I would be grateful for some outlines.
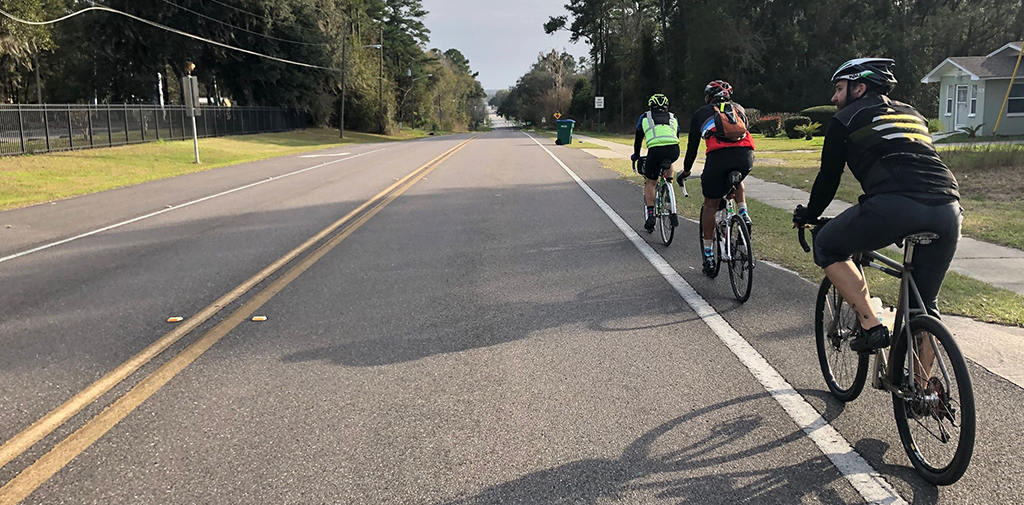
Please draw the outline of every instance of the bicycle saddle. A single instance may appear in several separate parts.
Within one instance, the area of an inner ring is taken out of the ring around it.
[[[738,185],[742,181],[744,177],[741,171],[734,171],[728,172],[727,179],[730,185]]]
[[[925,245],[930,244],[934,240],[939,239],[939,235],[933,232],[919,232],[921,233],[912,234],[905,237],[902,242],[908,242]]]

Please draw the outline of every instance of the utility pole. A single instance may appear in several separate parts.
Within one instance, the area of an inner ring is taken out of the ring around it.
[[[41,82],[38,55],[38,51],[34,56],[34,61],[36,84],[38,101],[37,103],[41,105],[43,104]]]
[[[343,22],[342,37],[343,43],[341,81],[341,95],[339,115],[339,130],[340,138],[344,138],[345,103],[345,90],[346,64],[347,34],[347,18]]]
[[[380,34],[379,43],[380,47],[379,72],[379,97],[380,119],[380,129],[382,134],[385,133],[385,121],[386,121],[383,103],[383,20],[380,27]]]

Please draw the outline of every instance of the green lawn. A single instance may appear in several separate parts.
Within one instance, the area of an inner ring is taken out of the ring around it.
[[[972,138],[969,138],[967,133],[958,133],[935,141],[936,144],[953,143],[985,143],[1005,141],[1024,140],[1024,135],[1008,135],[984,136]]]
[[[289,132],[199,139],[201,166],[194,163],[193,143],[189,141],[162,141],[118,147],[0,158],[0,211],[74,196],[235,164],[348,144],[402,140],[424,136],[424,132],[407,130],[398,135],[387,136],[347,131],[345,139],[338,139],[338,130],[309,129]]]
[[[769,138],[759,134],[751,134],[757,151],[767,151],[771,152],[813,150],[819,153],[823,143],[823,137],[814,137],[811,141],[800,139],[789,139],[784,136]],[[579,131],[573,133],[626,145],[632,146],[634,141],[634,135],[629,135],[602,133],[595,133]],[[683,151],[688,141],[688,135],[683,135],[680,140]]]
[[[944,282],[939,302],[939,308],[942,313],[961,315],[988,322],[1024,327],[1024,296],[988,284],[954,272],[949,272]],[[754,224],[753,246],[758,258],[782,265],[797,272],[802,276],[817,283],[823,276],[822,270],[814,264],[811,254],[804,252],[798,243],[796,231],[792,227],[791,211],[774,208],[755,200],[749,200],[748,205]],[[899,287],[898,280],[869,269],[867,275],[872,294],[880,297],[888,306],[895,303]],[[642,183],[642,178],[632,172],[628,160],[604,159],[601,163],[638,185]],[[698,215],[701,198],[683,198],[676,186],[680,214],[691,219]],[[693,248],[695,255],[697,249],[687,236],[681,241],[674,242],[672,247]],[[687,180],[687,188],[691,195],[700,195],[700,182]]]

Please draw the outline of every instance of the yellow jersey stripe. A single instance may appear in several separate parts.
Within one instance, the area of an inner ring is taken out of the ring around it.
[[[874,130],[879,131],[884,129],[893,128],[900,128],[913,130],[920,131],[924,133],[928,133],[929,132],[927,127],[923,125],[915,123],[885,123],[880,125],[873,127]]]
[[[931,137],[927,135],[912,133],[901,132],[899,133],[894,133],[882,136],[887,140],[891,140],[897,138],[905,138],[917,141],[928,144],[932,143]]]
[[[885,121],[910,121],[916,123],[923,124],[927,124],[921,119],[916,116],[908,114],[893,114],[891,115],[887,115],[877,116],[873,118],[872,122]]]

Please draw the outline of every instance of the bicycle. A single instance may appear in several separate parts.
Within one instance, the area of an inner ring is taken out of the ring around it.
[[[659,177],[657,182],[655,206],[656,226],[658,227],[662,242],[666,246],[670,245],[674,237],[674,232],[678,224],[678,219],[675,195],[671,185],[672,177],[665,177],[665,171],[671,169],[671,162],[663,159]],[[633,171],[642,174],[647,160],[647,156],[640,156],[633,164]],[[684,197],[690,197],[685,188],[683,187]]]
[[[976,425],[973,388],[965,360],[947,327],[923,308],[910,309],[910,295],[915,295],[918,308],[924,304],[913,277],[912,261],[915,245],[925,245],[938,238],[936,233],[925,232],[908,235],[897,246],[905,248],[902,264],[875,251],[854,255],[853,260],[860,270],[869,267],[902,280],[889,349],[878,349],[871,372],[871,387],[892,393],[895,420],[903,446],[917,472],[933,485],[950,485],[960,479],[968,467],[973,453]],[[869,368],[870,353],[856,353],[849,348],[849,343],[860,329],[856,314],[826,277],[821,283],[815,308],[815,338],[820,367],[831,394],[841,401],[848,402],[857,398],[865,385]],[[819,219],[812,223],[812,239],[828,219]],[[799,240],[806,253],[810,251],[802,226],[799,230]]]
[[[744,177],[741,171],[732,171],[727,176],[730,186],[729,192],[720,202],[717,212],[713,240],[714,238],[715,270],[708,275],[713,278],[717,276],[723,262],[728,263],[730,282],[736,299],[742,303],[748,300],[751,292],[753,273],[756,262],[751,241],[750,230],[738,213],[734,198],[737,189]],[[702,204],[698,224],[698,244],[702,258],[704,253],[702,224],[704,208]]]

